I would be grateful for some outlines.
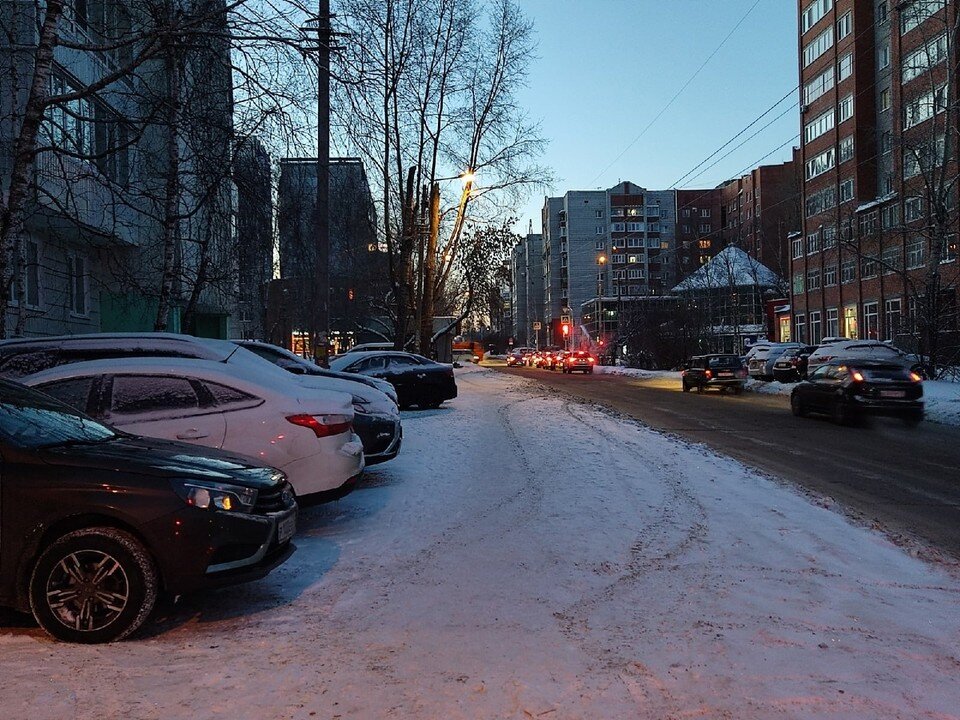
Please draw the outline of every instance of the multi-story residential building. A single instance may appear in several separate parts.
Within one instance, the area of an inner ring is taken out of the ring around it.
[[[255,138],[249,138],[238,147],[236,152],[234,178],[237,189],[238,310],[239,316],[236,325],[241,338],[266,340],[267,287],[274,274],[273,189],[271,182],[271,158],[262,143]]]
[[[543,322],[544,298],[544,274],[543,270],[544,250],[543,235],[530,232],[515,246],[512,257],[512,333],[515,347],[530,347],[535,345],[537,335],[532,327],[534,322]],[[546,336],[541,332],[541,338]]]
[[[339,349],[356,341],[383,340],[378,334],[389,330],[377,318],[383,315],[388,282],[387,254],[377,241],[375,209],[369,185],[361,161],[356,158],[331,158],[329,192],[330,263],[328,303],[329,328],[320,328]],[[301,303],[311,296],[317,239],[316,222],[317,160],[309,158],[281,159],[278,196],[279,267],[291,304],[287,315],[293,323],[293,332],[307,332],[308,312],[304,312]]]
[[[677,191],[677,227],[676,231],[677,245],[677,273],[679,278],[683,278],[691,274],[717,254],[724,247],[722,231],[722,206],[721,187],[707,190],[686,189]]]
[[[650,191],[629,182],[622,182],[608,190],[588,191],[570,191],[559,198],[547,198],[543,210],[547,320],[549,324],[549,342],[562,342],[559,321],[564,310],[570,308],[575,334],[590,334],[584,323],[585,305],[591,301],[598,303],[605,297],[622,298],[634,296],[660,295],[675,283],[676,192],[671,190]]]
[[[115,330],[152,330],[157,320],[163,258],[173,258],[173,281],[167,328],[227,337],[234,299],[230,290],[236,279],[229,245],[233,242],[232,125],[233,100],[225,10],[208,16],[209,42],[185,50],[181,59],[191,68],[181,85],[180,126],[174,129],[160,121],[166,87],[164,62],[157,58],[146,59],[135,72],[123,73],[139,50],[134,28],[144,25],[133,4],[114,2],[67,2],[59,27],[47,91],[57,101],[47,107],[37,140],[23,234],[19,235],[23,261],[15,273],[21,287],[10,291],[6,309],[8,333],[38,335]],[[0,14],[0,192],[8,191],[13,163],[13,148],[28,103],[44,3],[2,2]],[[175,225],[172,243],[165,239],[162,220],[170,138],[175,136],[180,160]],[[113,72],[119,79],[98,90],[98,82]]]
[[[898,3],[872,0],[800,0],[800,73],[802,98],[803,231],[790,242],[793,337],[814,343],[827,336],[887,339],[914,346],[925,323],[935,322],[937,334],[956,331],[957,282],[955,229],[957,204],[957,101],[956,50],[952,33],[957,21],[957,4],[939,0],[910,0]],[[946,133],[953,134],[954,142],[944,144]]]

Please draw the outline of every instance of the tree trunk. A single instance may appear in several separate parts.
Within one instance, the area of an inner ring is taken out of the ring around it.
[[[42,123],[49,90],[49,81],[55,48],[59,40],[59,23],[64,7],[62,0],[48,0],[35,54],[32,83],[19,132],[15,141],[14,154],[6,203],[0,197],[0,274],[5,306],[11,292],[15,275],[19,273],[26,205],[36,153],[37,137]],[[7,336],[6,307],[0,314],[0,339]],[[22,328],[22,320],[17,324]]]
[[[179,209],[180,181],[180,168],[179,127],[181,92],[178,60],[175,47],[172,40],[167,40],[164,62],[167,86],[167,94],[165,112],[165,128],[167,135],[167,162],[164,198],[163,241],[163,261],[157,312],[154,327],[155,331],[161,332],[166,331],[172,303],[172,294],[175,275],[176,248],[180,241],[179,233],[180,227]],[[172,9],[168,10],[167,22],[171,20]]]
[[[425,253],[425,263],[422,271],[423,279],[423,290],[421,308],[420,341],[420,353],[428,357],[432,346],[434,307],[435,302],[434,287],[434,279],[436,271],[436,260],[440,219],[440,192],[438,183],[434,183],[431,188],[429,208],[429,231]]]

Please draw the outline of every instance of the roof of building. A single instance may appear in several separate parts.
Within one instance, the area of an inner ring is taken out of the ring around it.
[[[729,287],[774,286],[780,284],[781,280],[774,272],[739,248],[729,245],[695,272],[673,288],[672,292],[686,292],[714,288]]]

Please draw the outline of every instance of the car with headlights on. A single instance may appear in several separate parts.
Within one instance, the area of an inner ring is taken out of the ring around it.
[[[838,425],[844,425],[866,416],[883,416],[900,418],[907,426],[914,426],[924,419],[924,410],[922,378],[903,364],[874,360],[842,360],[825,361],[810,373],[807,380],[796,385],[791,392],[791,411],[800,418],[812,413],[829,415]]]
[[[293,491],[282,472],[255,461],[207,448],[127,434],[99,422],[49,396],[13,382],[0,380],[0,457],[2,461],[2,513],[0,517],[0,604],[33,615],[40,626],[56,639],[84,643],[117,641],[135,632],[150,615],[159,591],[175,595],[262,578],[292,555],[297,509]]]
[[[322,501],[343,496],[353,488],[364,467],[363,445],[352,429],[354,413],[351,395],[306,387],[294,376],[264,362],[257,373],[248,368],[206,360],[172,358],[130,358],[72,363],[22,378],[23,383],[49,394],[99,420],[136,435],[184,441],[241,454],[284,470],[298,496]]]

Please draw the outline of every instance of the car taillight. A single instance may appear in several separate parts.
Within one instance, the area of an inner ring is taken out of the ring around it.
[[[706,370],[705,373],[705,377],[709,379],[710,378],[712,377],[712,371],[710,370]]]
[[[854,371],[852,374],[852,378],[857,382],[863,382],[864,380],[864,376],[858,371]]]
[[[352,421],[345,416],[339,415],[327,415],[317,416],[306,414],[286,416],[287,421],[293,424],[311,429],[318,438],[328,437],[340,434],[351,430],[352,426]]]
[[[922,378],[919,374],[915,372],[911,372],[910,377],[912,381],[917,383],[922,382]]]
[[[589,357],[588,360],[591,364],[596,362],[596,359],[593,357]]]

